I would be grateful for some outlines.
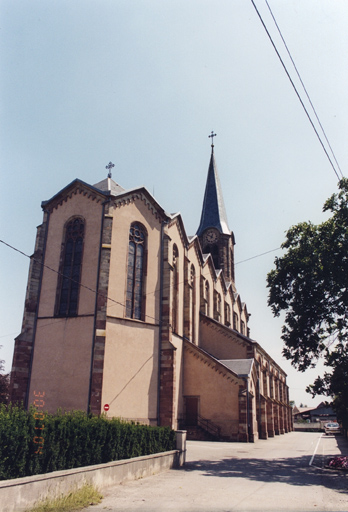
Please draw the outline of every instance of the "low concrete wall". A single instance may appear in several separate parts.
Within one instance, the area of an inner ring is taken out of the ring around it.
[[[129,480],[133,480],[156,474],[169,469],[178,467],[184,463],[185,446],[183,444],[181,452],[177,450],[112,462],[79,468],[10,480],[0,481],[0,512],[20,512],[33,507],[36,502],[47,497],[54,498],[77,489],[87,483],[95,486],[100,490]]]
[[[307,431],[311,432],[316,431],[324,431],[324,424],[320,422],[304,423],[295,423],[294,421],[294,431],[303,431],[301,432]]]

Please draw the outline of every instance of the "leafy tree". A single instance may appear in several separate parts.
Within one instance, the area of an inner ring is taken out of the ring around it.
[[[344,428],[348,428],[348,366],[347,347],[342,354],[342,344],[338,344],[335,350],[326,356],[326,365],[332,368],[332,373],[325,372],[323,377],[317,377],[313,385],[310,385],[307,389],[312,395],[323,394],[333,397],[332,406],[336,413],[338,418],[342,423]]]
[[[284,342],[283,355],[301,372],[310,367],[314,367],[319,357],[324,356],[326,366],[331,368],[331,372],[325,372],[324,377],[318,377],[313,385],[306,389],[313,395],[323,394],[334,398],[333,404],[340,419],[347,420],[348,402],[348,344],[347,340],[348,324],[348,179],[344,178],[339,183],[339,191],[331,196],[324,204],[323,211],[331,214],[329,219],[316,226],[310,222],[304,222],[291,227],[286,234],[286,239],[282,246],[287,252],[281,257],[275,259],[275,268],[267,275],[267,285],[269,289],[268,305],[272,308],[273,316],[279,316],[281,312],[285,312],[285,319],[282,331],[282,338]]]
[[[0,373],[0,403],[2,403],[7,404],[9,399],[9,392],[10,378],[10,374],[6,374]],[[4,372],[4,360],[0,360],[0,372]]]

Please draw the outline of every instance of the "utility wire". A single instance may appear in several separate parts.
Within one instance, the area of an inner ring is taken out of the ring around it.
[[[306,108],[296,87],[283,61],[273,40],[262,18],[260,13],[255,4],[254,0],[251,0],[252,4],[266,32],[277,55],[282,65],[293,88],[302,106],[313,129],[327,157],[339,181],[340,178],[332,161],[328,153],[312,120]]]
[[[340,167],[325,131],[321,123],[315,108],[312,102],[308,92],[302,79],[284,38],[269,4],[267,0],[265,0],[270,13],[276,26],[285,47],[299,79],[304,90],[308,100],[311,106],[321,129],[328,145],[342,177],[343,179],[343,174]]]
[[[9,244],[2,240],[0,242],[11,249],[28,258],[32,260],[51,271],[59,275],[63,275],[62,273],[50,267],[39,260],[34,258],[22,251]],[[107,296],[100,292],[80,283],[77,283],[82,287],[88,290],[97,295],[99,295],[108,300],[112,302],[125,308],[125,304],[118,301]],[[277,248],[254,256],[236,263],[235,265],[260,257],[271,252],[279,250],[281,248]],[[158,320],[150,315],[146,315],[147,318],[152,319],[158,324]],[[155,291],[147,293],[146,295],[155,294],[159,289],[155,290]],[[52,324],[50,323],[42,325],[44,327]],[[9,334],[5,335],[0,337],[0,338],[11,335]],[[70,278],[68,278],[73,282],[78,282]],[[177,284],[181,284],[185,281],[180,281],[182,282]],[[59,318],[56,319],[59,321]]]
[[[16,248],[2,240],[0,240],[0,242],[7,246],[8,247],[30,259],[37,263],[38,263],[43,267],[55,273],[64,277],[66,277],[62,273],[54,269],[35,258],[32,258],[31,256]],[[108,300],[122,306],[122,308],[126,306],[120,302],[113,299],[96,290],[89,287],[71,278],[69,278],[71,281],[76,283],[80,286],[92,292],[97,295],[99,295]],[[145,315],[149,318],[156,320],[155,318],[148,315]]]
[[[270,253],[273,252],[277,251],[281,249],[281,247],[278,248],[264,252],[254,256],[238,262],[234,264],[237,265],[243,263],[262,256]]]

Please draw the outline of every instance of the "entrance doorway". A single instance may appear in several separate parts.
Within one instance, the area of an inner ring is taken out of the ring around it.
[[[185,397],[185,420],[186,426],[197,426],[198,422],[199,402],[199,396],[189,396]]]

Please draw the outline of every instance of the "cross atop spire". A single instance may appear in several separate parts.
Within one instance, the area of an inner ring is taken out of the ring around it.
[[[115,168],[115,164],[114,164],[110,161],[108,165],[105,168],[109,170],[108,174],[108,178],[112,178],[112,175],[111,170],[114,166]]]
[[[212,145],[211,143],[212,151],[214,147],[213,138],[218,135],[215,133],[213,132],[215,131],[211,131],[211,134],[207,137],[212,139]]]

